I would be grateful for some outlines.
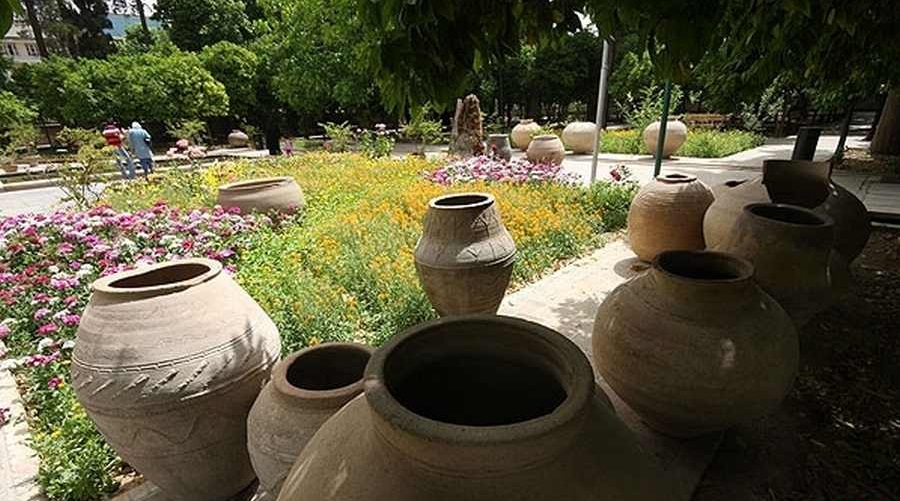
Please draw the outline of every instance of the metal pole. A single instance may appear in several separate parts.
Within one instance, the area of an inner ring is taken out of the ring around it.
[[[667,125],[671,95],[671,81],[666,81],[663,99],[663,106],[660,123],[657,145],[657,149],[655,157],[654,178],[660,175],[662,162],[662,158],[666,136]]]
[[[613,46],[609,39],[604,39],[600,78],[598,94],[598,100],[595,121],[594,148],[591,168],[590,183],[593,184],[596,180],[601,129],[605,128],[605,124],[606,112],[608,104],[608,82],[611,65],[612,53]]]

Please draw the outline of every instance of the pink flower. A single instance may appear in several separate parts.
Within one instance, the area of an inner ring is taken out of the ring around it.
[[[0,408],[0,426],[2,426],[6,424],[10,421],[11,412],[10,408],[6,407],[2,408]]]
[[[77,326],[80,322],[80,315],[76,314],[69,314],[62,317],[62,321],[64,325],[69,326]]]
[[[9,326],[8,325],[4,323],[0,323],[0,339],[3,339],[7,337],[11,334],[11,330]]]
[[[57,331],[58,327],[52,323],[48,323],[50,324],[45,324],[39,327],[37,331],[38,334],[44,336],[48,335]]]
[[[53,376],[53,377],[49,379],[47,383],[47,387],[51,390],[55,391],[56,390],[62,385],[63,381],[59,376]]]
[[[51,313],[49,309],[45,308],[41,308],[37,310],[36,310],[33,316],[34,320],[37,321],[41,320],[45,318]]]

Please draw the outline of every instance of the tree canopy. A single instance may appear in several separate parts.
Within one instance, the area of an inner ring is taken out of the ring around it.
[[[248,39],[251,27],[249,18],[245,10],[245,3],[241,0],[157,0],[155,17],[159,19],[169,32],[172,41],[183,50],[197,51],[221,41],[227,41],[239,44]]]

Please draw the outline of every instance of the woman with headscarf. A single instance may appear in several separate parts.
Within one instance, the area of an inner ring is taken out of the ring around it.
[[[153,155],[151,147],[151,135],[137,122],[133,122],[131,128],[128,132],[128,138],[131,148],[138,160],[146,176],[153,172]]]

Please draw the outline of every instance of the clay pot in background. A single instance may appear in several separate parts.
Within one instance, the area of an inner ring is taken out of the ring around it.
[[[714,199],[712,191],[694,176],[678,173],[660,175],[652,182],[642,187],[632,202],[628,216],[628,240],[632,249],[639,258],[645,261],[652,261],[658,253],[667,250],[703,250],[705,246],[703,235],[703,217]]]
[[[280,501],[319,501],[327,499],[365,501],[451,501],[544,500],[591,501],[600,500],[643,501],[667,499],[668,488],[654,458],[644,455],[632,435],[599,392],[588,361],[578,347],[557,332],[520,319],[490,316],[469,316],[442,319],[422,324],[394,337],[374,354],[366,370],[365,394],[352,401],[325,423],[300,455],[281,492]]]
[[[515,243],[503,224],[493,196],[485,193],[463,193],[441,196],[431,200],[425,217],[423,233],[415,249],[415,267],[421,283],[432,305],[440,315],[455,315],[476,313],[495,313],[499,307],[509,283],[516,254]]]
[[[570,149],[576,154],[585,154],[592,153],[594,149],[594,143],[596,131],[596,125],[592,122],[572,122],[565,127],[562,134],[562,139],[566,147]]]
[[[511,160],[512,153],[509,134],[490,134],[488,138],[486,150],[487,154],[494,154],[496,158],[508,161]]]
[[[227,138],[229,145],[233,147],[239,148],[243,148],[248,146],[249,142],[249,136],[245,133],[236,129],[231,131]]]
[[[291,177],[275,177],[236,182],[219,187],[217,203],[226,209],[237,207],[241,209],[241,213],[278,211],[284,213],[290,213],[305,208],[305,200],[301,189]]]
[[[768,413],[775,409],[787,393],[797,373],[799,352],[796,330],[789,315],[753,281],[753,266],[746,260],[723,253],[703,251],[667,251],[658,255],[651,270],[619,286],[602,303],[596,315],[593,334],[594,365],[612,389],[652,428],[662,433],[678,437],[691,437],[725,429]]]
[[[715,248],[750,260],[756,270],[755,279],[766,292],[779,302],[792,318],[798,327],[803,326],[816,314],[828,308],[849,287],[849,270],[845,261],[832,247],[834,235],[834,225],[830,218],[796,206],[775,204],[749,204],[733,226],[731,234]]]
[[[565,158],[565,149],[562,142],[557,135],[550,134],[545,135],[539,135],[534,137],[526,152],[526,156],[528,160],[534,163],[546,163],[558,165],[562,163]]]
[[[708,246],[714,247],[726,238],[745,206],[752,203],[776,203],[800,206],[829,217],[834,221],[835,229],[834,247],[848,263],[855,259],[866,245],[871,231],[871,227],[867,210],[861,201],[851,193],[830,179],[830,164],[826,162],[768,160],[764,162],[763,175],[748,180],[730,181],[714,189],[717,199],[710,207],[704,219],[704,234]]]
[[[532,140],[533,136],[539,133],[541,129],[540,125],[530,119],[523,119],[513,128],[510,134],[513,146],[523,151],[526,151]]]
[[[280,354],[278,330],[266,314],[222,269],[220,262],[204,259],[190,259],[160,264],[103,277],[93,284],[93,293],[78,330],[71,368],[72,384],[81,404],[110,445],[129,464],[164,491],[166,498],[178,501],[221,500],[238,494],[255,480],[246,445],[246,419],[252,405]]]
[[[348,402],[363,391],[363,373],[373,350],[365,345],[349,343],[328,343],[309,348],[293,354],[278,363],[272,371],[272,379],[264,388],[251,409],[248,419],[248,445],[251,461],[263,488],[271,495],[277,496],[284,480],[303,448],[323,423]]]
[[[668,158],[677,152],[677,150],[686,142],[688,131],[687,127],[683,122],[676,120],[671,120],[667,122],[665,142],[663,148],[663,158]],[[660,126],[660,121],[655,121],[646,127],[642,133],[642,137],[646,147],[650,154],[655,156],[657,152],[658,139]]]

